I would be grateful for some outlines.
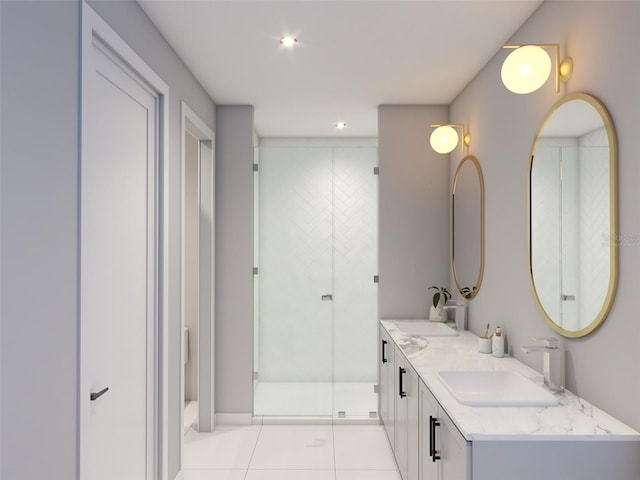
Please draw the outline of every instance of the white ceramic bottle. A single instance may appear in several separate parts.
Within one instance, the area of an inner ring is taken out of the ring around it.
[[[497,326],[492,341],[492,353],[494,357],[500,358],[504,357],[505,351],[505,339],[500,326]]]

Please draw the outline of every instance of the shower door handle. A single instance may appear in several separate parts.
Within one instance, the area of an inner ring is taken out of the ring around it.
[[[332,301],[333,297],[332,294],[324,294],[326,295],[322,295],[321,298],[322,301]]]

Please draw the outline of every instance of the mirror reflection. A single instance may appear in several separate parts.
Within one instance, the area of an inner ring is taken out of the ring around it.
[[[458,166],[453,180],[452,197],[452,265],[455,283],[460,293],[466,298],[473,298],[478,292],[482,280],[484,265],[484,184],[480,165],[476,157],[470,155],[463,158]]]
[[[531,157],[529,186],[530,276],[538,304],[546,319],[555,330],[566,336],[577,337],[591,332],[604,320],[612,302],[617,276],[617,251],[613,240],[617,234],[616,213],[616,145],[612,124],[604,107],[593,97],[583,94],[573,94],[554,105],[538,132]]]

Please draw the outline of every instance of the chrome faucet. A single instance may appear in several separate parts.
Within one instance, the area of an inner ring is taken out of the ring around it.
[[[526,353],[539,352],[543,352],[543,367],[544,383],[550,390],[558,392],[564,391],[565,371],[565,353],[559,339],[555,338],[534,338],[534,341],[543,341],[544,345],[524,346],[521,349]]]

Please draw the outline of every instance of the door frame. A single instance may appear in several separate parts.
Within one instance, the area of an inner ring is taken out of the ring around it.
[[[83,121],[90,114],[88,107],[89,90],[86,83],[91,76],[93,43],[96,39],[154,92],[157,107],[156,130],[155,222],[155,277],[154,281],[155,313],[153,338],[148,339],[153,346],[153,368],[149,376],[148,393],[153,399],[153,411],[147,414],[152,430],[153,442],[148,447],[148,478],[165,480],[168,474],[168,353],[169,272],[166,267],[169,263],[169,211],[168,207],[169,189],[168,164],[169,87],[84,0],[81,4],[82,29],[81,38],[81,85],[80,157],[79,172],[82,167],[82,159],[88,155]],[[78,347],[79,357],[78,380],[78,440],[77,445],[78,467],[78,478],[82,478],[82,473],[87,468],[83,442],[87,435],[85,419],[90,407],[88,399],[89,386],[86,367],[89,357],[85,343],[87,338],[82,320],[78,315]],[[81,209],[81,176],[78,180],[78,202]],[[81,299],[80,278],[78,284],[78,314]],[[81,231],[79,227],[78,232],[78,244],[81,248]],[[80,273],[80,249],[78,255],[78,278]]]
[[[187,103],[182,100],[181,105],[181,270],[181,285],[180,290],[181,300],[180,357],[181,361],[180,376],[180,420],[181,431],[180,446],[180,471],[184,466],[184,390],[185,386],[184,365],[185,353],[184,349],[185,305],[185,271],[186,245],[185,240],[186,218],[186,131],[199,140],[198,159],[198,201],[200,216],[204,215],[211,219],[211,229],[207,232],[200,231],[199,279],[198,338],[198,411],[199,431],[210,432],[215,428],[214,344],[215,336],[214,316],[215,306],[214,302],[215,280],[215,134],[201,119]],[[206,156],[201,147],[204,142],[210,150],[210,154]],[[208,255],[208,262],[200,257]]]

